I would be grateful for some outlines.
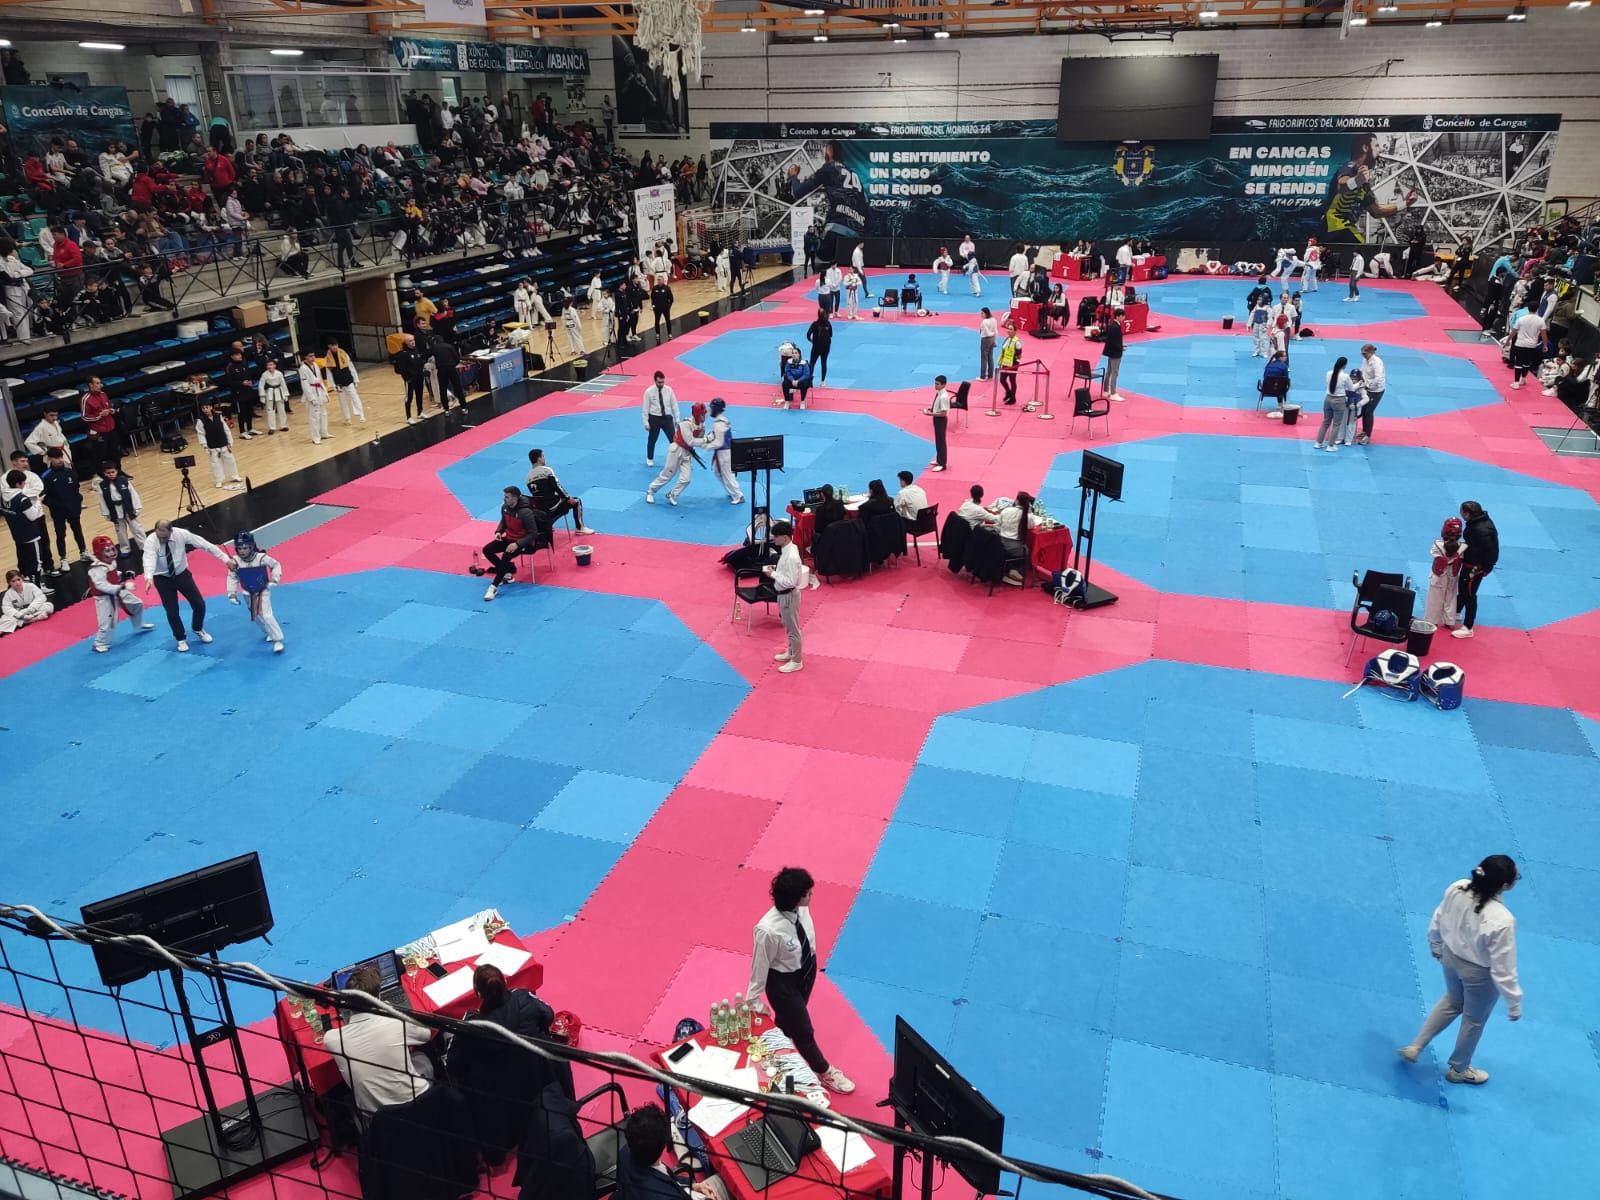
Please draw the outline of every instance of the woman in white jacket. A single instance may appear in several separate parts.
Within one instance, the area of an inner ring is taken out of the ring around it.
[[[1447,991],[1434,1007],[1413,1042],[1397,1050],[1400,1057],[1414,1063],[1430,1041],[1460,1017],[1457,1041],[1448,1061],[1446,1079],[1453,1083],[1482,1085],[1490,1076],[1470,1063],[1487,1020],[1500,996],[1506,999],[1508,1020],[1521,1019],[1523,995],[1517,976],[1515,920],[1500,898],[1518,882],[1519,872],[1513,858],[1498,853],[1483,859],[1467,879],[1452,882],[1434,913],[1427,934],[1432,956],[1441,963]]]

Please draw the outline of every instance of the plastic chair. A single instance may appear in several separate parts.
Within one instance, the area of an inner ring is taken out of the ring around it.
[[[914,518],[901,518],[905,532],[911,539],[911,543],[916,556],[917,564],[921,566],[920,551],[920,535],[927,533],[938,534],[939,504],[932,504],[918,511]],[[938,544],[936,541],[936,554]]]
[[[898,289],[888,288],[881,293],[879,307],[884,310],[894,310],[897,315],[900,309],[900,299]]]
[[[1368,570],[1360,579],[1352,572],[1352,584],[1356,589],[1349,620],[1352,637],[1347,659],[1348,665],[1359,639],[1364,638],[1392,645],[1406,645],[1415,606],[1415,593],[1412,589],[1409,578],[1401,574]],[[1372,624],[1372,617],[1381,610],[1393,613],[1396,619],[1393,630],[1379,629]]]
[[[1255,406],[1257,412],[1261,411],[1263,401],[1271,399],[1281,408],[1289,390],[1290,381],[1287,376],[1264,379],[1257,382],[1258,397]]]
[[[1071,385],[1075,390],[1081,382],[1085,387],[1097,379],[1101,381],[1103,390],[1105,371],[1103,366],[1096,370],[1088,360],[1080,359],[1073,359],[1074,371]]]
[[[972,386],[971,381],[964,381],[959,384],[956,395],[951,399],[951,409],[961,413],[963,420],[962,428],[970,428],[970,417],[969,394]]]
[[[1093,399],[1091,389],[1086,386],[1075,388],[1074,395],[1074,406],[1069,427],[1069,434],[1075,426],[1075,421],[1081,417],[1086,420],[1088,435],[1092,438],[1092,423],[1095,418],[1101,418],[1105,423],[1105,433],[1109,438],[1109,417],[1111,410],[1111,401],[1102,394],[1098,406]]]
[[[740,568],[735,571],[733,608],[730,620],[737,624],[741,610],[741,603],[746,606],[747,622],[747,635],[753,630],[753,608],[757,603],[767,605],[769,615],[778,597],[768,576],[759,568]]]

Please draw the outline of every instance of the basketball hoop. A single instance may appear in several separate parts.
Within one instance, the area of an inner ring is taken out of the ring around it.
[[[635,7],[638,25],[634,38],[635,44],[647,53],[652,63],[662,71],[676,100],[680,92],[680,72],[697,83],[702,77],[702,18],[711,7],[711,0],[636,0]]]

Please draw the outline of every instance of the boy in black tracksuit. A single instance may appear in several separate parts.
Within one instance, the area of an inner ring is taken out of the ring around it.
[[[254,406],[257,394],[255,382],[241,350],[233,350],[224,369],[224,387],[234,401],[235,413],[241,437],[248,439],[256,436],[253,429]]]
[[[659,344],[663,339],[663,331],[670,332],[671,310],[674,298],[670,287],[664,283],[657,282],[651,290],[650,296],[654,317],[654,330]]]
[[[59,448],[53,448],[49,454],[46,469],[41,478],[44,488],[42,500],[53,524],[58,558],[65,563],[66,557],[66,532],[70,527],[81,557],[86,561],[89,557],[81,524],[83,500],[77,476]]]

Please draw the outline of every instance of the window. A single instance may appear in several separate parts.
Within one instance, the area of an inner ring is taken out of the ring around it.
[[[168,74],[163,77],[163,90],[177,104],[188,104],[192,112],[199,113],[199,99],[194,77],[187,74]]]
[[[460,80],[456,77],[445,76],[440,80],[443,103],[450,105],[457,105],[460,101]]]
[[[396,76],[386,73],[345,72],[334,75],[324,74],[321,68],[300,72],[237,71],[228,74],[230,94],[241,131],[274,132],[310,127],[331,127],[396,123],[398,110]]]

